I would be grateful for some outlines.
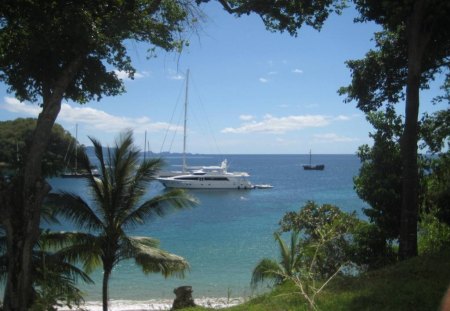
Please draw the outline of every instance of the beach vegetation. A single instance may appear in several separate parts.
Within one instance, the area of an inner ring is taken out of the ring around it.
[[[351,235],[352,229],[360,222],[354,213],[343,213],[338,207],[327,204],[319,205],[311,201],[305,204],[298,212],[287,212],[280,222],[280,231],[274,234],[280,250],[280,262],[265,258],[253,270],[251,284],[255,286],[267,279],[275,280],[275,285],[279,285],[288,281],[295,285],[297,291],[307,302],[310,310],[318,310],[316,300],[330,281],[340,274],[355,273],[351,263],[350,246],[352,242]],[[290,232],[291,236],[289,246],[282,240],[280,232]]]
[[[166,0],[162,1],[139,0],[135,1],[100,1],[14,0],[0,2],[0,81],[6,84],[9,92],[19,100],[35,103],[40,111],[26,156],[23,160],[22,174],[16,178],[22,178],[21,196],[25,199],[19,204],[11,205],[10,195],[11,183],[2,179],[0,183],[0,212],[7,238],[7,251],[10,257],[7,273],[15,277],[15,281],[11,282],[12,278],[7,279],[4,302],[5,310],[25,310],[32,293],[31,265],[33,249],[39,238],[40,211],[44,199],[50,191],[50,187],[43,177],[42,164],[50,140],[52,128],[60,111],[63,100],[82,104],[92,100],[99,100],[105,96],[114,96],[125,92],[124,82],[116,72],[125,72],[132,79],[135,72],[127,46],[130,41],[147,45],[149,58],[162,51],[181,51],[186,44],[185,34],[193,30],[200,19],[199,11],[193,1]]]
[[[279,248],[280,254],[279,253],[280,260],[278,261],[268,258],[264,258],[257,264],[252,273],[251,283],[252,287],[256,287],[258,284],[270,279],[276,284],[281,284],[288,278],[296,274],[301,269],[300,260],[301,258],[298,252],[299,237],[299,233],[294,230],[291,234],[289,246],[288,246],[279,233],[275,231],[274,236]]]
[[[147,191],[149,183],[155,180],[163,162],[159,159],[140,159],[140,151],[134,144],[131,130],[119,135],[114,148],[104,148],[101,143],[94,138],[90,138],[94,146],[95,154],[99,164],[100,177],[96,177],[91,174],[86,178],[92,199],[88,202],[79,195],[66,192],[53,193],[49,195],[46,203],[56,207],[55,215],[63,217],[72,222],[80,231],[71,233],[72,244],[62,251],[65,257],[82,262],[85,271],[89,272],[98,267],[102,267],[103,271],[102,298],[103,310],[107,311],[109,296],[108,292],[110,276],[115,266],[120,262],[126,260],[134,260],[144,273],[160,273],[166,277],[173,276],[182,277],[189,268],[189,264],[184,258],[161,249],[158,240],[150,237],[128,235],[129,230],[158,216],[162,216],[171,210],[187,208],[196,205],[196,200],[181,189],[176,189],[148,198]],[[85,153],[81,151],[79,161],[87,171],[91,166],[91,161]]]
[[[33,278],[32,289],[33,294],[28,304],[27,309],[32,310],[56,310],[57,307],[75,307],[79,308],[84,302],[83,293],[77,286],[79,281],[92,284],[91,278],[72,261],[62,255],[60,250],[71,243],[70,234],[63,232],[53,232],[47,229],[41,229],[39,240],[33,251],[32,270]],[[0,283],[6,284],[8,259],[6,252],[6,241],[5,232],[0,225]],[[52,208],[44,205],[41,215],[44,222],[48,224],[54,224],[59,222],[54,216]]]
[[[450,253],[447,249],[433,254],[422,254],[417,257],[356,275],[339,275],[330,281],[316,300],[316,305],[319,310],[326,311],[358,311],[362,310],[373,311],[385,311],[390,310],[403,311],[418,310],[416,311],[442,310],[441,305],[449,284],[450,274]],[[275,310],[292,311],[307,311],[311,309],[305,298],[300,295],[297,286],[292,282],[288,281],[274,287],[271,291],[256,297],[242,304],[224,309],[228,311],[271,311]],[[190,311],[201,311],[213,309],[199,307],[186,309]]]

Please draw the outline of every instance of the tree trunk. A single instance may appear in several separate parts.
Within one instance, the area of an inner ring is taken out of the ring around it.
[[[110,274],[111,276],[112,267],[108,267],[107,265],[104,265],[103,283],[102,286],[102,295],[103,311],[108,311],[109,291],[108,293],[109,282]]]
[[[61,76],[53,87],[51,95],[43,97],[43,109],[38,118],[33,138],[22,173],[10,183],[13,187],[20,186],[19,194],[18,189],[14,189],[14,193],[10,191],[0,191],[0,202],[8,202],[9,204],[3,205],[0,210],[4,216],[1,221],[5,228],[7,239],[8,273],[4,299],[4,310],[24,311],[29,309],[32,298],[32,251],[39,236],[40,212],[42,203],[51,188],[43,178],[41,162],[47,147],[52,128],[60,110],[65,90],[74,77],[81,63],[81,58],[75,60],[63,71]]]
[[[405,259],[417,256],[418,252],[417,247],[417,230],[419,203],[418,200],[418,172],[417,153],[418,131],[419,96],[421,72],[421,64],[425,48],[429,40],[428,34],[423,31],[423,12],[424,0],[417,0],[414,4],[414,8],[407,25],[408,47],[408,70],[406,92],[405,121],[405,127],[401,143],[402,163],[403,166],[402,189],[401,223],[400,232],[399,251],[400,259]]]

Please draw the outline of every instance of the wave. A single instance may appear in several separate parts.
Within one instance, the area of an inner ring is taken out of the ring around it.
[[[173,300],[167,299],[152,299],[144,301],[122,300],[110,300],[108,309],[112,311],[154,311],[171,310],[173,302]],[[227,298],[204,298],[194,299],[194,302],[199,306],[218,309],[235,306],[244,302],[244,298],[239,297],[237,298]],[[86,301],[84,305],[80,306],[82,309],[90,311],[102,311],[102,301]],[[66,308],[58,308],[59,311],[72,311],[73,309]]]

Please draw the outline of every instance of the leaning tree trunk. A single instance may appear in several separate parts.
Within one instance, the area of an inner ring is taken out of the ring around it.
[[[424,0],[417,0],[414,5],[414,8],[407,25],[408,47],[408,69],[406,93],[405,120],[405,127],[401,142],[402,164],[403,165],[402,186],[401,224],[400,231],[399,251],[400,259],[405,259],[413,257],[418,254],[417,245],[417,230],[419,205],[418,198],[418,162],[417,157],[419,100],[419,96],[421,72],[421,65],[426,45],[429,41],[429,35],[424,31],[423,18],[423,14]]]
[[[63,97],[66,89],[73,79],[81,63],[81,58],[75,60],[62,72],[61,76],[47,94],[43,95],[43,109],[38,118],[32,142],[30,146],[23,171],[17,178],[22,178],[11,181],[20,187],[20,194],[16,193],[16,200],[10,201],[13,193],[2,188],[0,202],[10,203],[0,207],[2,214],[2,223],[5,227],[7,243],[8,272],[4,300],[4,310],[24,311],[29,309],[32,298],[32,251],[39,236],[40,214],[42,202],[51,188],[42,176],[42,168],[41,163],[47,147],[52,128],[60,110]]]

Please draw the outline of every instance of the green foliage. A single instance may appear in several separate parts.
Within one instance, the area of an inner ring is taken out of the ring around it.
[[[345,65],[350,69],[352,76],[351,84],[346,87],[341,87],[338,92],[341,95],[347,94],[346,103],[356,101],[358,108],[366,113],[375,111],[387,103],[391,105],[404,100],[405,96],[405,91],[404,87],[406,83],[407,71],[405,70],[407,58],[403,33],[381,32],[375,34],[375,43],[378,50],[371,50],[366,54],[364,59],[347,61]],[[403,47],[399,49],[398,45]]]
[[[44,104],[55,88],[59,87],[56,83],[74,62],[80,64],[73,81],[67,85],[63,95],[65,99],[81,103],[107,96],[121,94],[124,90],[123,83],[114,72],[114,69],[127,72],[132,78],[135,70],[127,53],[126,40],[148,43],[149,49],[160,48],[166,50],[179,50],[183,45],[182,32],[193,25],[191,21],[196,11],[190,2],[172,0],[158,1],[145,0],[131,1],[97,1],[83,0],[74,2],[50,0],[14,0],[0,3],[0,81],[5,82],[20,100],[39,101],[40,96]]]
[[[337,206],[326,204],[320,206],[310,200],[297,212],[287,212],[280,222],[280,231],[284,232],[291,231],[298,231],[301,237],[299,241],[298,250],[300,253],[302,266],[310,266],[314,260],[314,272],[318,278],[327,278],[334,274],[337,269],[350,259],[349,254],[352,230],[360,222],[357,218],[355,213],[348,213],[342,212]]]
[[[40,236],[38,243],[35,247],[33,253],[32,267],[33,281],[33,293],[32,306],[29,306],[30,310],[55,310],[56,306],[79,307],[84,301],[83,294],[76,286],[78,281],[81,280],[86,283],[94,283],[87,274],[74,265],[75,263],[68,260],[60,252],[63,246],[70,245],[70,235],[65,233],[56,233],[46,230],[42,230]],[[6,238],[2,229],[0,227],[0,282],[6,280],[8,258],[6,252]],[[49,209],[42,212],[46,219],[51,219],[53,212]]]
[[[280,253],[280,262],[267,258],[262,259],[253,270],[251,282],[252,287],[256,287],[260,283],[268,279],[273,280],[278,286],[289,277],[294,275],[300,271],[301,267],[301,256],[298,249],[299,243],[299,232],[291,231],[290,246],[287,245],[279,233],[275,233],[274,237],[278,244]]]
[[[421,218],[419,225],[418,235],[419,241],[418,240],[419,253],[424,254],[435,254],[450,248],[450,225],[439,220],[437,216],[438,210],[434,209],[426,213],[422,213]]]
[[[443,153],[436,157],[432,157],[428,158],[429,166],[429,172],[424,177],[425,191],[423,203],[423,209],[426,211],[430,211],[441,221],[450,226],[450,153],[448,150],[447,153]]]
[[[431,115],[425,114],[422,120],[421,129],[422,137],[425,143],[420,147],[424,148],[428,147],[433,153],[438,153],[444,148],[450,149],[450,109],[445,109],[436,112]],[[449,86],[447,91],[450,91],[450,87]]]
[[[333,13],[340,14],[347,5],[345,0],[300,1],[302,0],[290,1],[281,1],[271,0],[267,1],[253,0],[221,0],[220,2],[228,12],[240,16],[255,13],[261,17],[267,29],[271,31],[286,31],[293,36],[297,36],[299,29],[305,24],[314,28],[320,30],[328,16]],[[197,3],[208,2],[211,0],[196,0]]]
[[[443,296],[447,288],[450,277],[450,252],[446,251],[436,254],[428,254],[409,260],[355,276],[339,276],[332,280],[324,291],[317,299],[317,307],[324,311],[358,311],[362,310],[373,311],[387,310],[406,311],[414,310],[419,311],[438,310]],[[298,290],[291,281],[276,287],[270,292],[252,299],[240,305],[224,309],[228,311],[270,311],[277,310],[302,311],[310,310],[307,301],[297,294]],[[205,308],[193,308],[189,311],[203,311]]]
[[[352,231],[352,242],[350,246],[350,257],[352,262],[358,266],[360,271],[368,271],[380,268],[386,266],[395,262],[397,258],[394,246],[386,240],[385,235],[381,230],[381,229],[374,224],[361,221]]]
[[[367,115],[368,121],[372,124],[377,132],[369,134],[374,141],[373,147],[364,145],[359,148],[358,155],[362,163],[360,168],[359,175],[354,178],[355,189],[359,197],[371,206],[363,211],[369,217],[370,221],[376,224],[387,240],[397,239],[399,235],[401,211],[401,193],[402,185],[401,181],[402,167],[399,140],[402,133],[402,122],[400,117],[396,116],[395,111],[390,108],[383,112],[374,112]]]
[[[20,118],[12,121],[4,121],[0,122],[0,163],[4,163],[7,168],[11,170],[18,170],[22,168],[28,156],[33,156],[27,152],[33,138],[33,132],[36,126],[36,119],[27,118],[27,119]],[[70,133],[64,130],[58,123],[52,129],[48,148],[42,163],[42,168],[45,176],[52,176],[56,175],[65,169],[68,163],[65,158],[68,153],[70,146],[75,144],[75,140]]]
[[[140,150],[135,147],[131,130],[122,134],[117,141],[114,149],[107,148],[106,152],[100,142],[91,138],[99,164],[101,177],[87,176],[87,182],[93,199],[94,205],[89,205],[79,195],[67,193],[59,193],[51,194],[47,203],[58,207],[57,214],[65,217],[82,231],[77,233],[71,233],[73,241],[71,246],[65,249],[65,256],[73,260],[82,260],[85,270],[90,271],[101,265],[103,269],[103,306],[107,310],[108,298],[108,287],[109,277],[114,267],[123,260],[134,259],[136,264],[141,267],[144,273],[160,273],[167,277],[172,275],[183,276],[189,266],[184,258],[167,252],[159,248],[159,242],[153,238],[128,236],[127,231],[152,219],[156,216],[163,216],[168,210],[185,208],[193,205],[197,202],[182,190],[172,190],[145,200],[149,183],[155,180],[157,172],[161,167],[162,161],[158,159],[139,160]],[[88,172],[91,165],[90,160],[83,151],[79,161]]]
[[[275,233],[275,238],[279,244],[280,258],[279,262],[269,259],[263,259],[254,269],[251,282],[253,286],[267,279],[273,279],[277,285],[287,282],[292,282],[306,302],[311,310],[317,310],[316,299],[333,278],[350,266],[351,234],[352,229],[360,222],[354,213],[350,214],[342,212],[335,206],[327,204],[320,206],[309,200],[298,213],[288,212],[280,222],[280,232],[291,232],[291,242],[289,247],[281,238],[280,233]]]

